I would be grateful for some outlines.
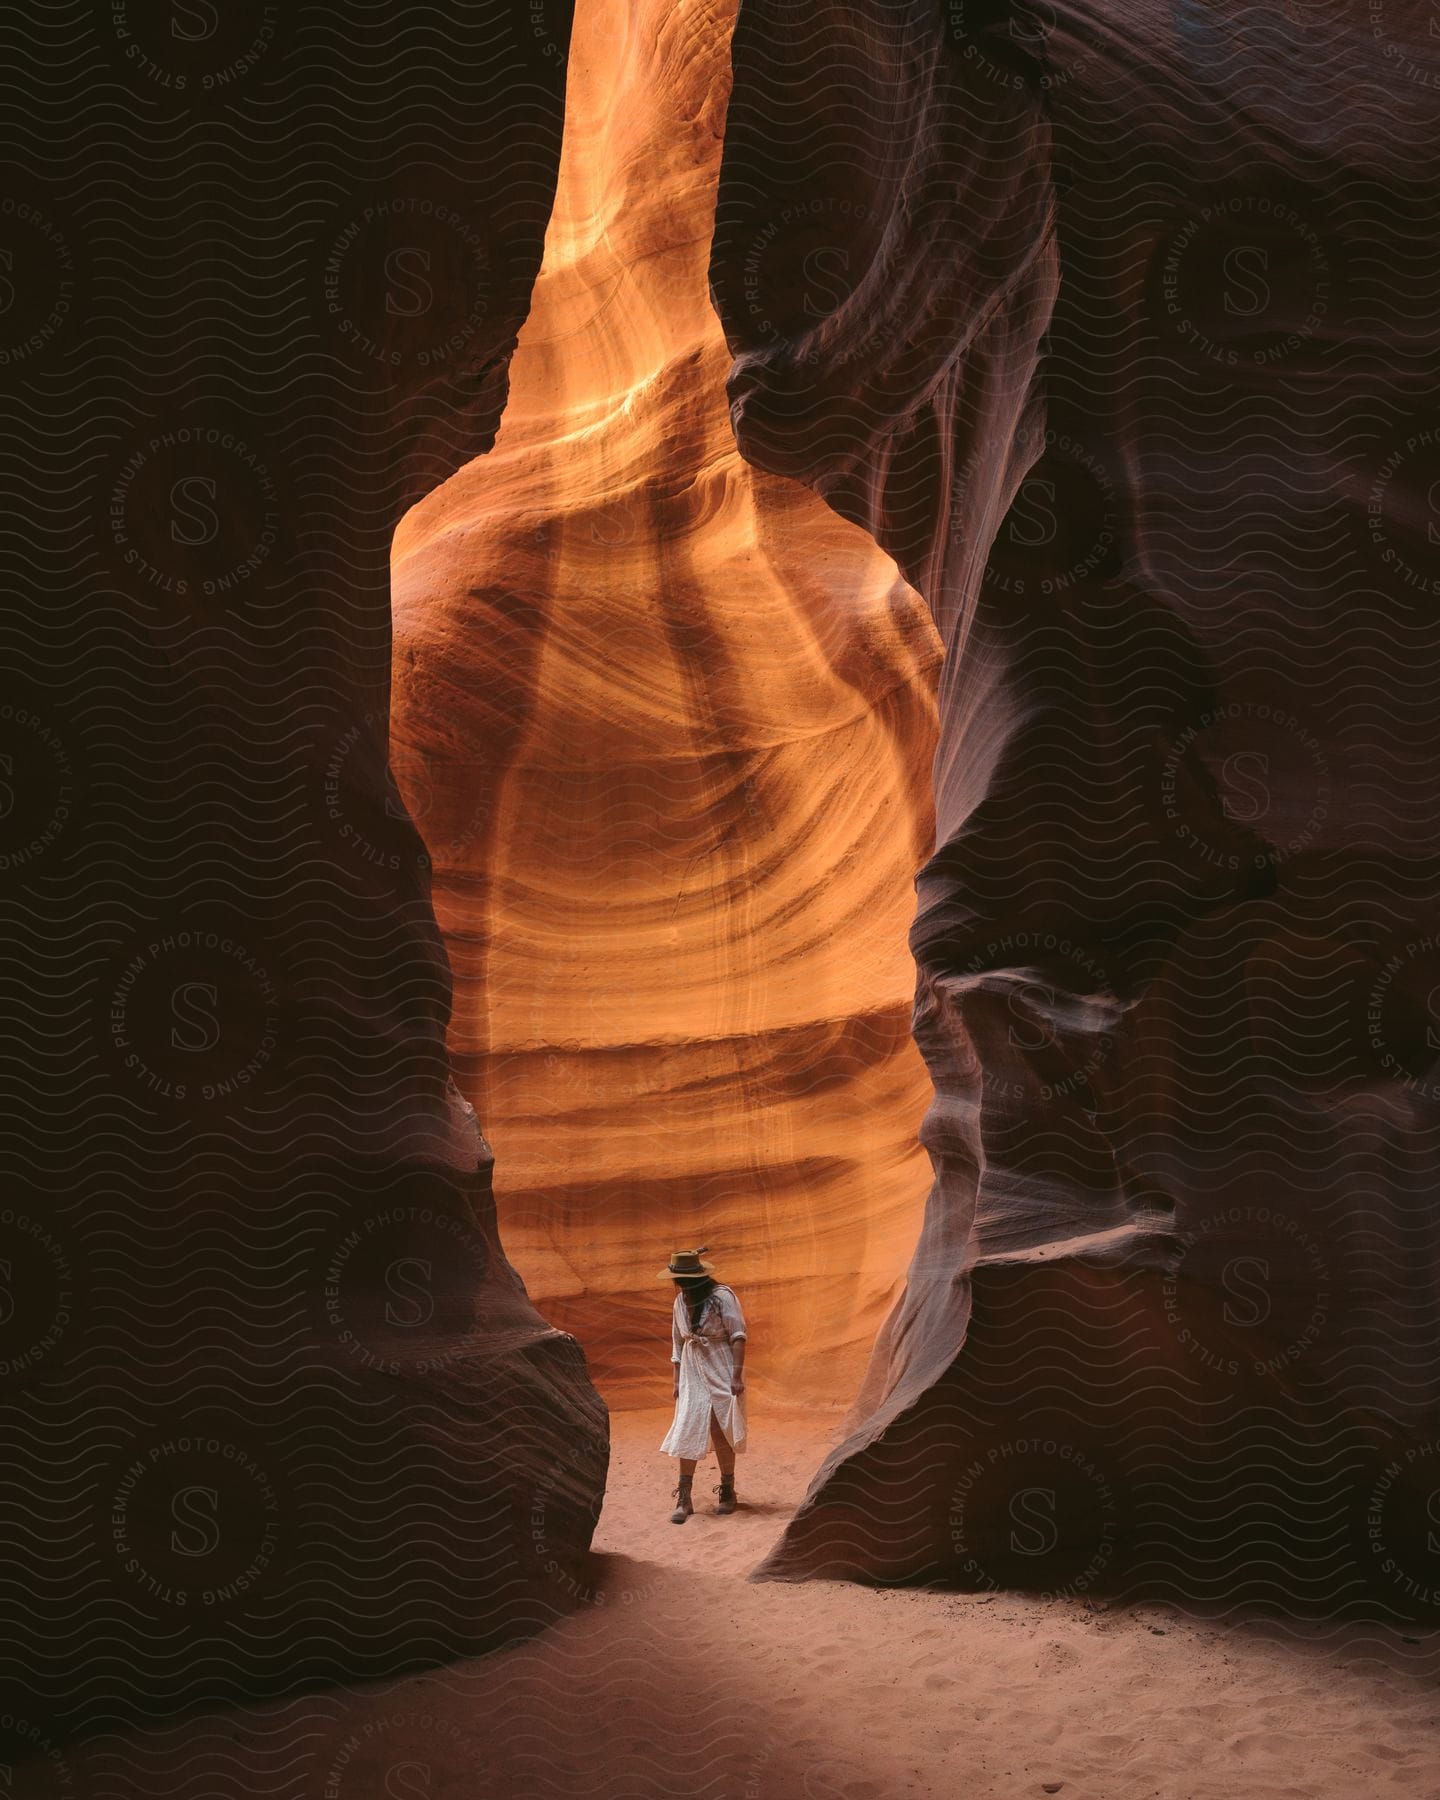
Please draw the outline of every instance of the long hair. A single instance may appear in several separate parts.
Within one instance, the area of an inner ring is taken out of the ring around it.
[[[686,1302],[692,1334],[698,1331],[705,1302],[718,1285],[712,1277],[707,1275],[678,1284]]]

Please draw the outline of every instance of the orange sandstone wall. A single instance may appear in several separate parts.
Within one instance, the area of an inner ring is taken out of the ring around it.
[[[930,1172],[917,1133],[931,1090],[910,1032],[914,969],[906,947],[916,869],[933,848],[930,784],[939,642],[925,605],[869,537],[800,485],[752,470],[738,458],[724,393],[729,357],[706,285],[733,10],[722,0],[600,0],[576,19],[556,203],[496,445],[410,511],[395,538],[394,768],[434,860],[434,903],[456,979],[451,1062],[493,1140],[505,1248],[546,1317],[577,1334],[609,1397],[640,1401],[663,1393],[669,1289],[655,1279],[670,1245],[708,1241],[751,1312],[758,1390],[833,1400],[848,1397],[912,1252]],[[811,305],[828,305],[822,264]]]

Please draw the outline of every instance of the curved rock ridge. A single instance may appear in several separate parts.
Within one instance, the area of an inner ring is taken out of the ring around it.
[[[764,1572],[1031,1585],[1079,1594],[1102,1584],[1407,1612],[1436,1606],[1425,1519],[1439,1461],[1433,1246],[1440,1060],[1436,453],[1422,370],[1437,348],[1433,46],[1424,9],[1397,1],[1363,13],[1163,7],[837,4],[740,8],[711,275],[735,359],[729,388],[740,448],[759,467],[799,478],[873,533],[930,601],[947,648],[935,780],[938,848],[919,877],[915,1029],[936,1089],[923,1132],[936,1177],[904,1295],[879,1339],[849,1440],[827,1461]]]
[[[247,9],[200,33],[138,8],[2,19],[12,191],[0,211],[0,263],[15,276],[0,325],[10,487],[29,507],[4,624],[8,691],[0,715],[0,860],[5,909],[6,1198],[0,1212],[0,1513],[8,1554],[0,1665],[0,1763],[78,1730],[112,1730],[133,1715],[418,1666],[534,1631],[572,1606],[605,1476],[607,1421],[576,1344],[537,1315],[498,1248],[489,1191],[491,1153],[447,1072],[448,973],[427,895],[428,862],[386,770],[390,539],[404,508],[491,439],[504,397],[506,361],[537,269],[558,156],[566,8],[547,2],[544,17],[493,4],[403,10]]]
[[[852,1391],[914,1244],[928,1174],[917,1134],[929,1087],[909,1030],[913,973],[905,945],[916,869],[933,847],[929,783],[939,642],[925,605],[875,543],[797,484],[753,470],[737,454],[723,391],[729,356],[708,294],[707,263],[725,102],[730,8],[720,0],[604,0],[581,10],[569,67],[564,146],[542,267],[511,369],[510,400],[494,447],[413,508],[396,534],[393,761],[435,864],[434,899],[457,987],[448,1044],[458,1080],[495,1133],[504,1242],[537,1304],[578,1337],[611,1399],[663,1395],[670,1291],[656,1276],[671,1246],[706,1242],[744,1297],[758,1346],[751,1374],[761,1390],[833,1401]]]

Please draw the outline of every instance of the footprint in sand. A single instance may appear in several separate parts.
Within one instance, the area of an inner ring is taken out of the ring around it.
[[[843,1666],[847,1659],[844,1653],[827,1650],[816,1654],[811,1660],[811,1666],[820,1670],[829,1670],[838,1668]]]
[[[884,1800],[884,1789],[880,1783],[868,1777],[863,1769],[852,1763],[835,1759],[827,1759],[807,1767],[804,1782],[804,1800]]]
[[[1044,1646],[1037,1660],[1037,1665],[1043,1673],[1057,1673],[1062,1670],[1074,1666],[1082,1660],[1080,1653],[1073,1647],[1058,1641],[1053,1641]]]

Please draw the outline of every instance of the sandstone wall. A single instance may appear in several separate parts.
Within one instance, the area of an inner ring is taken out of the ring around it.
[[[723,393],[729,358],[708,291],[707,264],[728,82],[729,0],[602,0],[577,18],[558,188],[533,304],[513,362],[510,401],[495,445],[411,511],[397,536],[394,750],[398,778],[436,864],[435,903],[457,985],[449,1044],[458,1082],[493,1128],[505,1244],[545,1314],[577,1334],[609,1398],[651,1405],[667,1396],[670,1286],[655,1279],[672,1245],[707,1243],[748,1307],[758,1396],[832,1403],[853,1393],[915,1241],[928,1173],[917,1134],[929,1087],[910,1033],[912,877],[933,846],[929,779],[939,641],[925,605],[872,540],[798,484],[751,469],[738,456]]]
[[[740,448],[758,467],[802,479],[877,538],[931,603],[947,650],[935,777],[938,849],[919,877],[915,1027],[937,1091],[922,1132],[936,1173],[906,1292],[879,1341],[853,1434],[821,1472],[766,1571],[1085,1589],[1104,1581],[1345,1605],[1366,1585],[1397,1610],[1432,1604],[1425,1519],[1436,1469],[1433,1231],[1440,1023],[1437,999],[1436,448],[1423,360],[1435,352],[1433,48],[1422,9],[1175,9],[1134,0],[1124,6],[742,6],[711,272],[735,360],[729,388]],[[775,241],[757,288],[751,250],[786,210],[810,222]],[[845,272],[823,320],[804,313],[816,269]]]
[[[7,1141],[0,1263],[7,1584],[4,1709],[23,1746],[148,1708],[403,1667],[530,1631],[568,1605],[604,1480],[605,1418],[575,1343],[534,1312],[495,1241],[488,1147],[446,1071],[449,975],[428,899],[428,860],[386,770],[390,539],[404,508],[491,441],[554,187],[568,18],[551,2],[522,14],[496,4],[333,15],[308,8],[93,9],[6,21],[12,183],[0,212],[6,279],[0,376],[9,390],[12,588],[4,654]]]

